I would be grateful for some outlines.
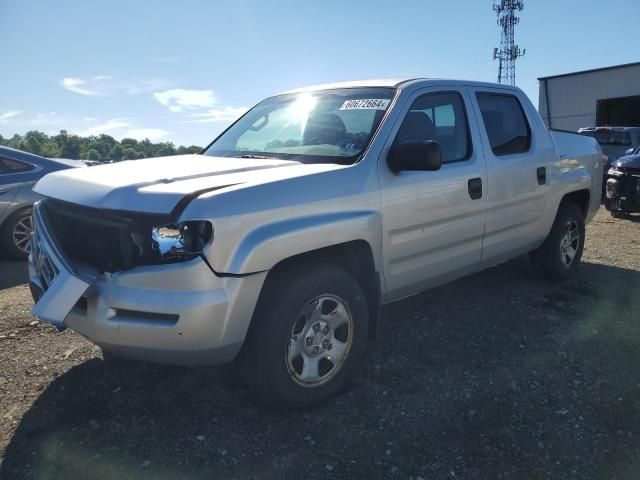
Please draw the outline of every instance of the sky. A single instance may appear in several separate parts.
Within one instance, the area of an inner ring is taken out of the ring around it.
[[[0,134],[6,137],[36,129],[52,135],[63,129],[82,135],[109,134],[119,139],[126,137],[173,142],[177,145],[205,145],[244,111],[267,96],[304,85],[356,79],[414,77],[432,77],[496,81],[497,63],[492,60],[493,48],[498,46],[500,32],[490,0],[433,1],[429,0],[338,0],[309,1],[269,0],[198,1],[194,0],[120,0],[98,1],[0,0],[0,48],[3,68],[0,74]],[[640,20],[639,0],[526,0],[515,40],[527,53],[516,65],[517,84],[538,104],[537,77],[638,61],[637,26]]]

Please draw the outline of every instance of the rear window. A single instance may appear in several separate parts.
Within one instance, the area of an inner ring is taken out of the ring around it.
[[[4,157],[0,157],[0,174],[8,174],[19,173],[29,171],[35,167],[27,163]]]
[[[513,95],[486,93],[477,93],[477,99],[493,153],[497,156],[512,155],[529,151],[531,143],[531,130],[519,100]]]

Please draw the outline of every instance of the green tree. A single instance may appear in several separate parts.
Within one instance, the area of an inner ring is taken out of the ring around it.
[[[18,148],[21,150],[29,152],[35,154],[40,155],[43,147],[48,141],[48,137],[44,133],[36,131],[28,131],[22,138],[19,143]]]
[[[155,154],[155,150],[154,146],[147,137],[145,139],[138,142],[138,145],[137,150],[143,154],[142,156],[147,157],[151,157],[156,156]]]
[[[124,149],[125,148],[134,148],[136,147],[138,143],[136,139],[130,138],[123,138],[120,142]]]
[[[111,136],[105,134],[82,137],[71,134],[65,130],[61,130],[57,135],[49,136],[42,132],[36,131],[30,131],[23,135],[15,134],[10,139],[0,135],[0,144],[52,158],[86,159],[99,161],[129,159],[147,158],[180,154],[195,153],[201,151],[201,147],[195,146],[181,146],[177,147],[171,142],[152,143],[148,138],[141,141],[131,138],[124,138],[119,142]]]
[[[122,159],[125,160],[129,160],[138,158],[137,156],[137,152],[132,148],[124,148],[123,151]]]
[[[66,130],[61,130],[58,136],[53,137],[55,142],[59,147],[61,152],[60,154],[62,158],[76,159],[80,159],[81,143],[81,139],[76,135],[69,135]]]
[[[52,158],[57,158],[61,157],[61,151],[59,146],[53,141],[50,141],[43,145],[40,154],[45,157]]]
[[[121,144],[117,143],[115,144],[114,144],[109,153],[109,158],[112,160],[118,161],[122,159],[123,157],[123,148]]]
[[[83,159],[90,160],[101,160],[102,158],[101,153],[94,149],[90,149],[86,154],[85,158]]]
[[[156,144],[156,148],[153,156],[170,156],[176,154],[176,148],[172,142],[164,142],[162,143]]]

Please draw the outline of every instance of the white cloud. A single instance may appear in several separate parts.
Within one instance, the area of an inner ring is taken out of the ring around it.
[[[221,106],[210,109],[206,112],[194,114],[190,115],[191,119],[186,121],[188,123],[197,123],[220,122],[228,122],[235,121],[249,109],[246,107]]]
[[[4,113],[0,114],[0,124],[4,124],[3,125],[7,124],[9,119],[18,115],[22,112],[18,110],[13,110],[15,111],[8,111]]]
[[[79,133],[83,136],[97,135],[124,129],[132,127],[133,125],[128,119],[124,118],[115,118],[107,121],[103,123],[92,126]]]
[[[165,130],[157,128],[133,128],[124,132],[121,136],[123,138],[134,138],[140,140],[147,138],[151,141],[155,142],[171,134],[172,132]]]
[[[153,94],[154,98],[162,105],[168,107],[171,112],[181,112],[185,110],[191,110],[213,106],[216,102],[213,90],[170,89],[165,91],[157,92]]]
[[[132,95],[153,91],[163,86],[164,82],[157,80],[127,79],[123,80],[112,76],[103,75],[99,75],[89,78],[85,78],[69,77],[63,78],[60,82],[63,88],[75,93],[88,96]]]

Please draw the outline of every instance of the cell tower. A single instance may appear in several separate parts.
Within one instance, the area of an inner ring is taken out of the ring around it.
[[[525,3],[521,0],[500,0],[499,3],[494,3],[493,8],[498,17],[497,23],[501,28],[501,41],[500,48],[494,48],[494,59],[499,60],[498,83],[515,85],[515,62],[517,58],[525,55],[526,49],[521,50],[514,42],[514,35],[515,27],[519,22],[516,12],[522,11]]]

